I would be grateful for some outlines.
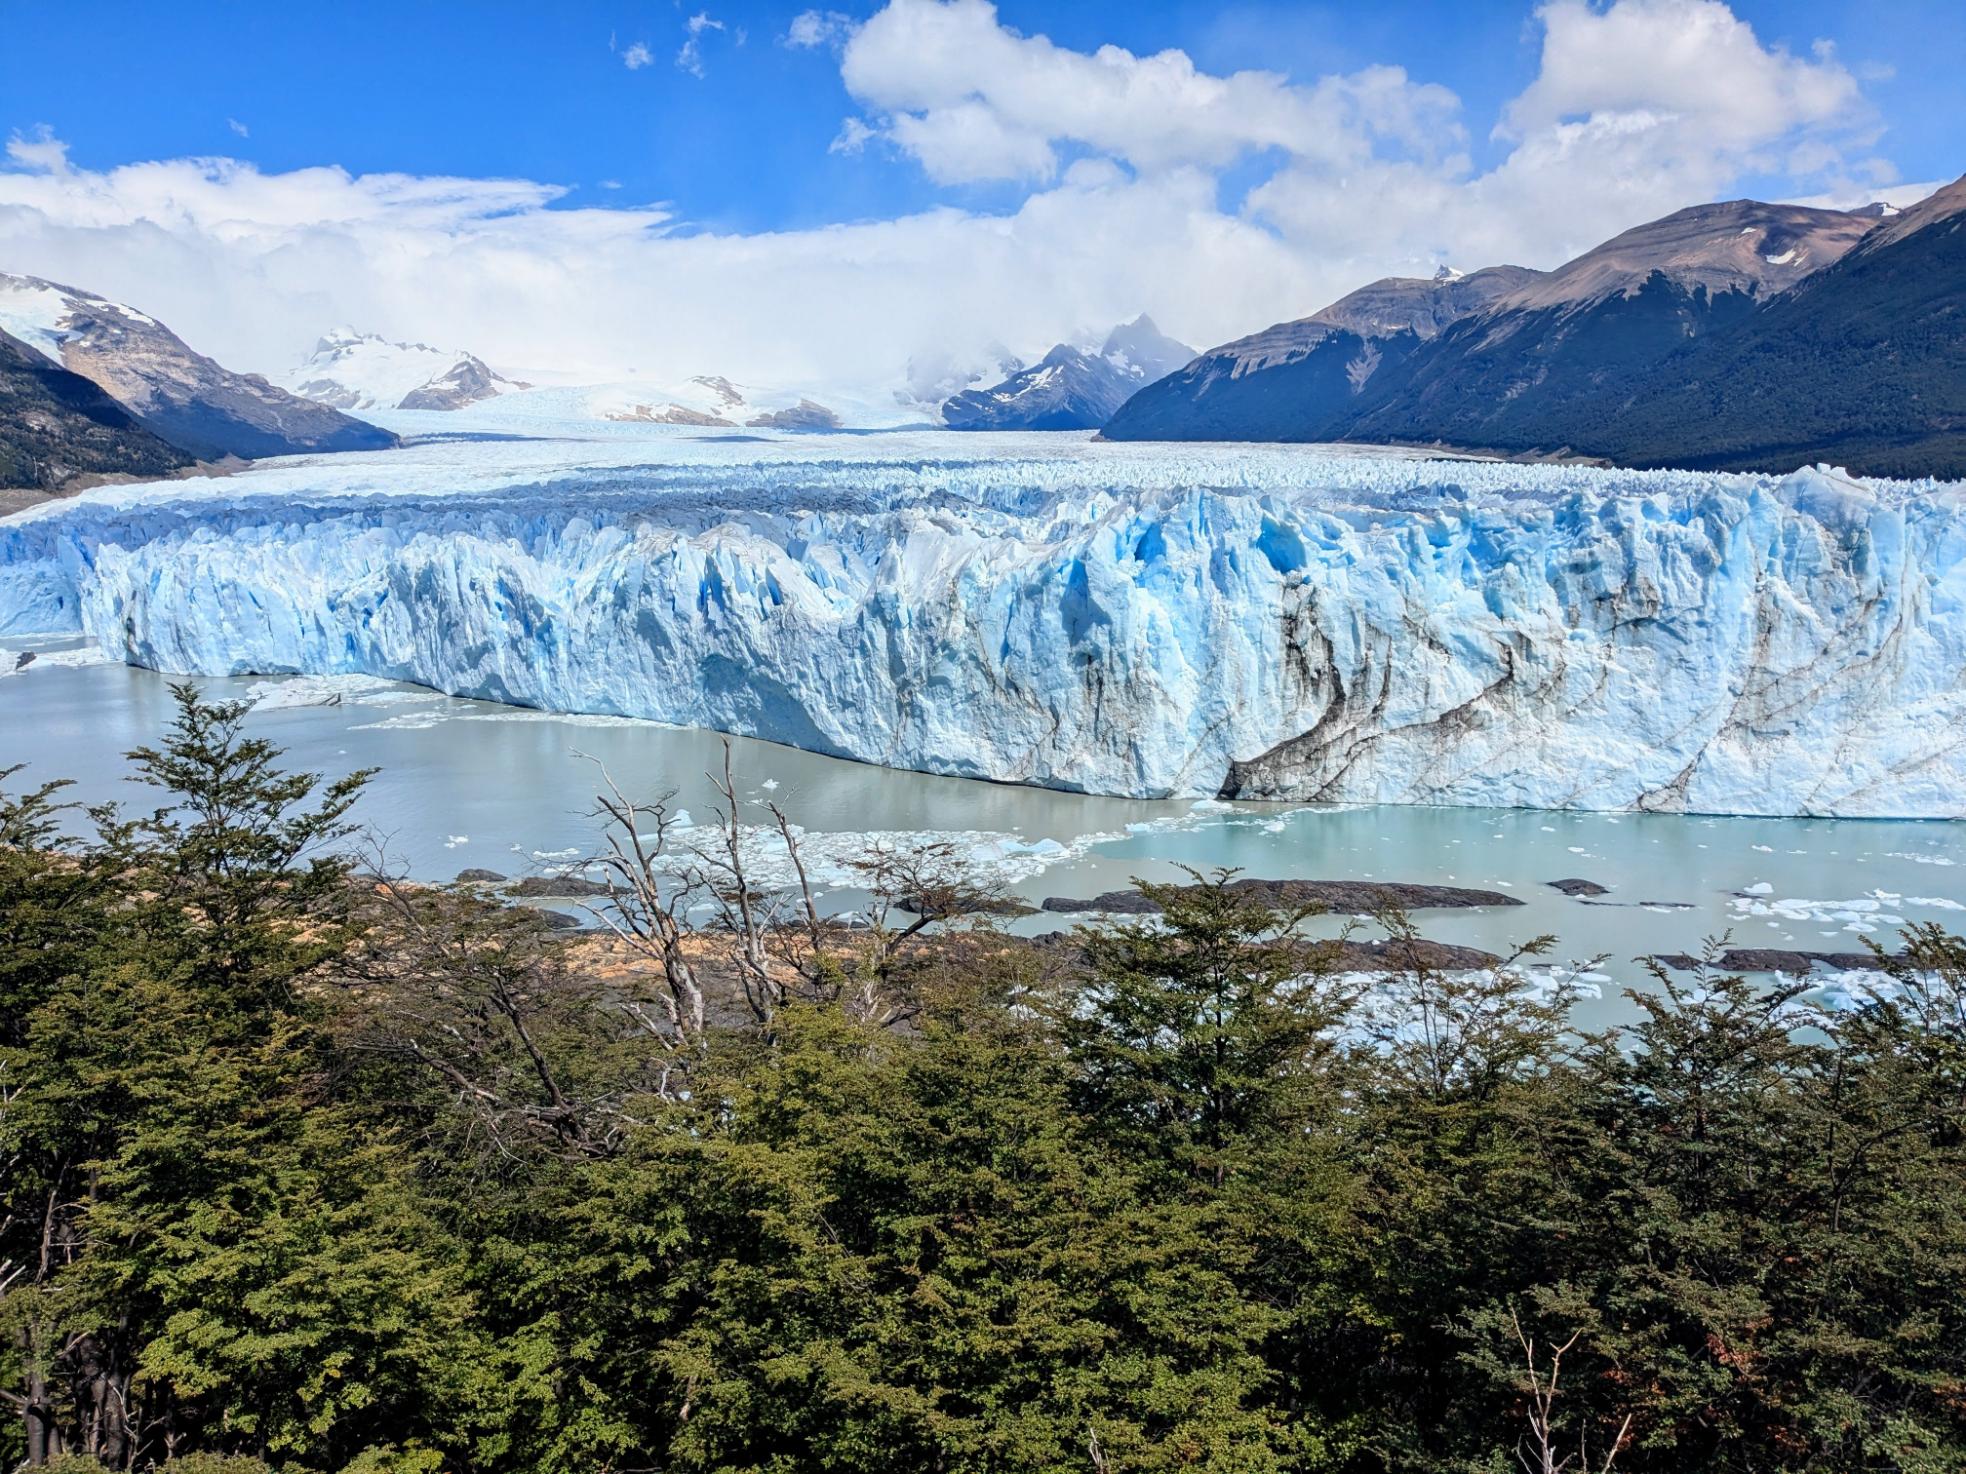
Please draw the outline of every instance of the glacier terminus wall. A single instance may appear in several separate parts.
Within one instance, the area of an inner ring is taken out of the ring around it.
[[[1966,487],[1859,483],[1828,470],[1761,478],[1345,455],[1305,447],[1101,446],[1064,438],[898,436],[709,442],[660,438],[470,444],[280,463],[232,479],[101,490],[0,523],[0,633],[83,631],[116,658],[173,673],[368,673],[496,701],[711,727],[893,767],[1113,794],[1781,814],[1956,817],[1966,814]]]

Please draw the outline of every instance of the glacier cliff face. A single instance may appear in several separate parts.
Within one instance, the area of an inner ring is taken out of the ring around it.
[[[1237,447],[1104,447],[1058,437],[1005,437],[980,454],[930,435],[757,444],[618,440],[597,445],[462,445],[285,465],[222,482],[107,490],[0,524],[0,633],[81,628],[117,658],[169,671],[370,673],[498,701],[708,726],[896,767],[1110,793],[1783,814],[1966,815],[1966,490],[1955,486],[1865,486],[1822,471],[1777,478],[1593,471]]]

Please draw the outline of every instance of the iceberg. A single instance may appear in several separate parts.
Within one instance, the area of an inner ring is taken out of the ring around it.
[[[1314,447],[1107,445],[1063,435],[712,436],[659,427],[586,425],[579,436],[434,440],[391,453],[284,460],[233,478],[101,489],[0,522],[0,633],[80,631],[111,658],[174,673],[368,675],[521,706],[702,726],[893,767],[1113,795],[1800,815],[1958,817],[1966,813],[1966,486],[1855,481],[1827,468],[1774,477],[1517,465]]]

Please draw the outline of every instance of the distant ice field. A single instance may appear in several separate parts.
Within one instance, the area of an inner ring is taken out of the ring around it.
[[[366,676],[547,711],[636,717],[741,734],[890,767],[1120,796],[1788,815],[1959,817],[1966,807],[1966,487],[1855,481],[1829,469],[1769,477],[1536,466],[1324,447],[1104,444],[1083,435],[791,434],[620,424],[546,414],[536,392],[451,413],[378,415],[412,441],[398,451],[267,462],[240,476],[98,490],[0,522],[0,634],[79,632],[114,659],[173,673]]]

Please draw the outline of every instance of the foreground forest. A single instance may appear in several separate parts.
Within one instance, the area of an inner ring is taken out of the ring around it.
[[[0,1457],[75,1473],[160,1467],[183,1474],[672,1471],[1592,1471],[1957,1471],[1966,1459],[1966,946],[1932,929],[1908,935],[1891,997],[1839,1013],[1712,971],[1638,990],[1630,1029],[1590,1036],[1571,1024],[1568,999],[1511,973],[1439,974],[1420,964],[1367,979],[1221,879],[1155,893],[1165,914],[1039,946],[993,930],[995,903],[947,852],[869,855],[870,918],[848,928],[758,877],[757,846],[776,842],[797,876],[795,828],[776,815],[679,865],[668,811],[600,783],[598,934],[559,934],[536,912],[380,878],[347,818],[362,782],[287,774],[237,706],[205,705],[186,687],[174,729],[131,760],[158,792],[154,812],[77,811],[15,771],[0,801],[0,1392],[12,1409]]]

